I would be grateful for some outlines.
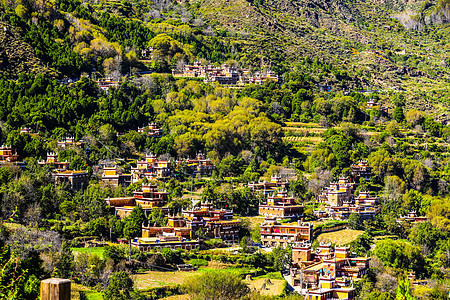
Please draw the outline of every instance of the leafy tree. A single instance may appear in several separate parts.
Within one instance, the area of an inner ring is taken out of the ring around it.
[[[183,285],[184,290],[194,299],[215,300],[229,300],[246,298],[250,290],[237,274],[216,270],[212,270],[199,275],[188,278]]]
[[[221,177],[230,176],[237,176],[242,173],[242,168],[244,167],[244,163],[241,157],[235,157],[232,155],[222,159],[220,163],[217,167],[218,172]]]
[[[361,228],[361,222],[360,215],[356,213],[351,213],[348,219],[348,226],[352,229],[357,230]]]
[[[291,263],[292,259],[292,249],[289,247],[285,248],[279,247],[272,249],[271,256],[271,258],[273,265],[274,268],[279,271],[286,269]]]
[[[152,226],[165,226],[167,223],[168,219],[162,211],[158,208],[153,208],[150,215],[148,219],[148,223]]]
[[[179,251],[174,250],[165,247],[161,250],[161,254],[163,257],[166,264],[172,264],[181,263],[182,261],[181,256]]]
[[[426,263],[420,248],[414,246],[406,242],[399,242],[387,239],[380,241],[376,244],[374,254],[381,259],[385,265],[396,268],[405,270],[414,270],[419,277],[425,273],[426,273]]]
[[[437,229],[429,222],[425,222],[417,224],[413,227],[409,236],[409,239],[417,245],[421,246],[425,245],[429,251],[434,251],[437,246],[437,242],[441,240],[444,237],[441,231]]]
[[[358,236],[358,238],[351,243],[351,247],[353,252],[355,252],[359,255],[362,255],[368,253],[366,252],[370,250],[372,244],[373,244],[371,236],[366,232],[363,234]]]
[[[136,237],[141,237],[142,235],[142,225],[144,221],[146,218],[142,208],[140,205],[137,205],[132,211],[129,217],[125,219],[125,225],[124,223],[123,233],[124,237],[128,240],[129,244],[129,260],[131,260],[131,251],[132,253],[131,244],[132,240]]]
[[[119,271],[121,272],[116,272],[111,275],[109,280],[109,284],[107,288],[106,288],[104,292],[104,296],[106,300],[124,300],[133,299],[132,295],[134,283],[127,272],[123,271]]]

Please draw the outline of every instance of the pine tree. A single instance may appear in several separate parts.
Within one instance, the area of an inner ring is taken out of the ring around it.
[[[69,279],[72,277],[74,266],[74,256],[71,249],[70,248],[70,243],[66,242],[63,242],[61,252],[60,263],[59,261],[58,267],[60,274],[61,277]]]

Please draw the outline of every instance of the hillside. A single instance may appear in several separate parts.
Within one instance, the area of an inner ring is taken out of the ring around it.
[[[53,70],[46,68],[40,59],[36,57],[35,53],[32,47],[23,41],[20,36],[13,27],[3,22],[0,22],[0,41],[2,41],[0,44],[0,69],[5,76],[10,77],[22,72],[34,74],[46,74],[51,77],[54,77],[58,74]]]
[[[450,77],[447,53],[448,45],[444,42],[450,35],[450,30],[447,24],[448,7],[444,1],[427,2],[424,6],[423,1],[342,1],[338,0],[326,1],[299,0],[261,1],[230,0],[224,1],[204,0],[200,6],[201,13],[210,22],[221,28],[236,33],[236,39],[244,45],[240,61],[244,65],[248,63],[269,67],[285,65],[289,68],[299,69],[313,77],[315,81],[332,85],[334,89],[381,90],[394,92],[403,91],[406,95],[407,104],[432,113],[448,95],[446,86]],[[316,69],[304,64],[304,57],[330,63],[332,68],[327,71],[322,68]],[[428,93],[429,100],[435,106],[427,107],[425,101],[417,101],[417,94]],[[423,25],[409,26],[412,20],[423,20]]]

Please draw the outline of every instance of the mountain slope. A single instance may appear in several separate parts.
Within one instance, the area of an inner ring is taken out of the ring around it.
[[[37,58],[32,47],[26,43],[22,41],[18,33],[10,26],[4,22],[0,22],[0,69],[5,77],[16,77],[18,73],[24,72],[34,74],[39,74],[41,73],[46,74],[51,77],[55,77],[58,73],[45,67],[41,60]]]

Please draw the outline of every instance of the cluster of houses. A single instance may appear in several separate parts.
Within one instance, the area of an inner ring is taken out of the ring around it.
[[[143,251],[147,251],[154,248],[158,249],[166,247],[173,249],[180,249],[189,250],[199,247],[199,242],[198,237],[218,238],[223,240],[238,241],[241,220],[234,218],[233,210],[219,209],[215,209],[211,203],[202,203],[200,208],[195,208],[181,211],[181,215],[170,215],[169,210],[167,206],[169,194],[165,191],[160,191],[156,185],[152,184],[148,184],[133,192],[133,197],[109,198],[105,199],[107,204],[115,209],[115,213],[122,218],[128,216],[137,205],[141,206],[146,216],[150,215],[153,209],[158,209],[168,218],[168,222],[166,226],[156,226],[156,224],[142,224],[142,237],[136,238],[131,241],[131,245]]]
[[[179,159],[175,162],[169,161],[171,160],[160,159],[155,155],[150,153],[146,155],[145,159],[136,161],[136,167],[132,167],[129,173],[124,173],[116,166],[105,166],[103,169],[102,180],[109,183],[114,186],[122,185],[124,188],[146,178],[147,181],[151,181],[155,180],[164,181],[175,175],[173,171],[175,168],[179,168],[183,165],[188,173],[194,176],[211,176],[216,167],[212,160],[208,159],[204,153],[198,153],[195,158]]]
[[[289,274],[289,278],[295,290],[305,297],[305,299],[323,300],[328,299],[353,299],[355,295],[355,289],[353,286],[353,280],[361,277],[368,272],[370,258],[353,256],[350,251],[350,247],[343,247],[337,246],[333,248],[331,244],[321,243],[315,251],[313,250],[310,242],[304,242],[293,245],[292,252],[292,263]]]
[[[173,70],[172,74],[177,77],[181,77],[204,78],[204,82],[217,82],[223,85],[263,84],[266,79],[274,82],[279,82],[279,78],[273,71],[268,71],[265,73],[257,72],[251,75],[249,70],[245,69],[241,69],[227,65],[226,64],[219,67],[215,67],[211,65],[203,65],[199,62],[195,62],[191,65],[186,65],[182,71]]]
[[[217,238],[226,241],[238,241],[241,220],[234,219],[233,210],[215,209],[211,203],[202,203],[201,208],[184,210],[177,216],[168,215],[168,226],[160,227],[150,225],[142,227],[142,237],[133,240],[131,244],[140,250],[149,250],[153,248],[157,248],[168,247],[174,249],[179,248],[189,250],[199,247],[199,236],[211,238]]]
[[[281,189],[288,189],[289,187],[289,181],[287,180],[283,180],[281,176],[275,175],[273,176],[272,176],[270,181],[263,180],[263,181],[256,182],[252,182],[248,183],[248,186],[252,191],[255,194],[261,193],[265,196],[270,195],[268,194],[276,193]]]
[[[309,299],[353,299],[355,290],[352,285],[352,280],[366,274],[370,258],[356,257],[352,256],[348,247],[333,247],[329,244],[322,244],[314,251],[311,245],[314,231],[312,223],[300,221],[292,222],[280,221],[287,219],[302,220],[305,207],[296,203],[295,198],[288,195],[289,182],[278,176],[273,176],[270,181],[252,182],[247,185],[256,194],[262,195],[265,200],[259,205],[259,213],[266,218],[260,226],[261,244],[266,247],[287,247],[291,244],[293,261],[290,267],[289,278],[295,289]],[[156,208],[167,217],[168,223],[164,227],[153,224],[142,224],[142,236],[131,240],[131,246],[143,251],[165,248],[190,250],[199,247],[199,238],[217,238],[227,241],[238,241],[242,221],[235,218],[232,210],[214,208],[212,203],[202,203],[200,207],[184,210],[178,215],[170,215],[168,205],[169,193],[159,189],[156,184],[142,184],[142,187],[134,191],[132,197],[111,198],[105,199],[106,203],[115,210],[115,214],[122,218],[128,216],[138,204],[148,217]],[[182,165],[194,174],[206,175],[210,176],[215,168],[214,163],[203,154],[198,154],[194,159],[184,159],[174,162],[158,159],[156,155],[148,154],[144,160],[137,161],[136,167],[131,168],[131,173],[123,175],[116,166],[103,168],[102,180],[116,186],[127,186],[147,178],[149,183],[154,179],[161,180],[172,176],[172,164]],[[326,205],[324,209],[313,212],[320,217],[331,217],[335,219],[347,219],[351,213],[358,213],[362,220],[373,219],[380,209],[378,198],[372,197],[368,191],[360,191],[358,196],[354,196],[356,185],[347,178],[341,177],[322,192],[317,200]],[[55,168],[52,177],[55,183],[69,182],[74,190],[86,188],[88,182],[88,172],[69,170],[69,162],[59,162],[56,153],[49,152],[45,161],[38,162],[42,165],[53,164]],[[371,169],[364,160],[352,166],[353,179],[364,178],[370,181]],[[2,145],[0,149],[0,163],[17,162],[18,156],[10,146]],[[68,137],[58,143],[60,147],[81,146],[82,142],[75,142],[74,137]],[[412,212],[397,221],[420,222],[426,220]]]
[[[371,196],[369,190],[360,190],[358,196],[354,196],[355,190],[358,184],[355,182],[350,182],[347,177],[340,177],[337,182],[332,182],[329,187],[325,188],[319,196],[317,201],[319,202],[325,205],[325,206],[314,211],[314,215],[319,218],[330,218],[340,220],[348,219],[349,215],[354,213],[359,215],[361,220],[373,220],[377,214],[381,211],[381,206],[378,197]],[[352,165],[352,171],[355,179],[364,178],[370,181],[371,173],[371,167],[367,165],[367,161],[359,161],[357,165]]]
[[[366,275],[370,258],[352,256],[348,247],[333,247],[329,244],[322,244],[314,251],[311,245],[314,231],[312,223],[300,221],[292,222],[280,221],[287,219],[303,219],[304,207],[296,203],[295,198],[288,195],[289,182],[278,176],[273,176],[269,182],[265,181],[249,183],[248,187],[256,194],[263,195],[265,200],[259,205],[259,213],[266,218],[260,226],[261,244],[266,247],[283,247],[292,246],[293,262],[289,269],[289,279],[296,290],[309,299],[352,299],[354,296],[353,279]],[[199,247],[200,243],[199,238],[217,238],[227,241],[238,241],[242,221],[235,218],[232,210],[214,208],[212,203],[202,203],[200,207],[184,210],[179,215],[170,215],[168,206],[169,192],[159,189],[156,184],[144,184],[134,192],[132,197],[111,198],[105,199],[106,203],[115,210],[115,214],[123,219],[139,204],[148,217],[155,208],[168,217],[167,225],[161,227],[154,224],[142,224],[142,236],[134,238],[130,245],[142,251],[165,248],[191,250]],[[116,186],[121,185],[126,186],[146,178],[150,181],[164,179],[172,176],[172,164],[183,165],[194,174],[211,175],[216,166],[203,154],[198,154],[196,158],[179,160],[175,163],[158,159],[154,154],[148,154],[144,160],[139,161],[129,174],[122,174],[116,166],[103,168],[102,180]],[[314,212],[321,217],[332,217],[336,219],[345,219],[352,213],[357,213],[364,219],[372,219],[379,210],[378,198],[370,196],[369,191],[360,191],[358,196],[354,196],[356,184],[343,177],[336,182],[331,183],[319,197],[319,201],[327,205],[325,210]],[[88,172],[69,170],[69,162],[59,162],[56,153],[49,152],[45,161],[38,162],[42,165],[53,164],[55,168],[52,177],[55,183],[69,182],[73,189],[84,189],[88,183]],[[353,179],[362,178],[370,181],[371,169],[364,160],[352,166]],[[0,149],[0,162],[16,162],[18,157],[9,146],[2,145]],[[424,220],[413,212],[398,221],[420,222]],[[60,142],[60,147],[66,147],[77,144],[71,136]]]

